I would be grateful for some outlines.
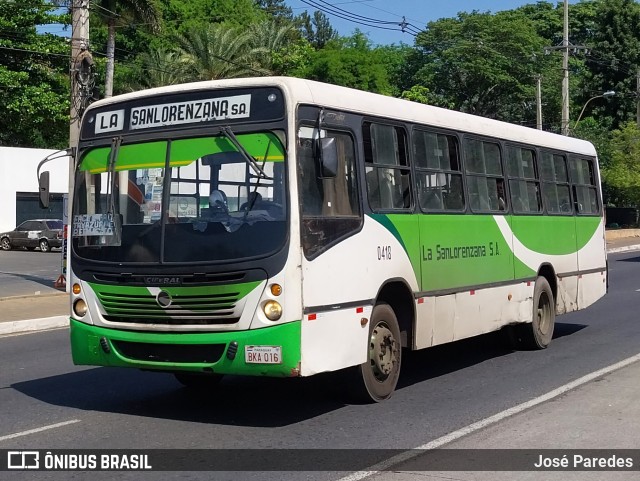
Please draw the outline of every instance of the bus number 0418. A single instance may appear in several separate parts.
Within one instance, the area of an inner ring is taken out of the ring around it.
[[[391,247],[387,245],[388,246],[378,246],[377,249],[378,260],[391,260]]]

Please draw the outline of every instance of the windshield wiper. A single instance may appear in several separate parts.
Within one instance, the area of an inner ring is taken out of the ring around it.
[[[114,137],[112,140],[110,153],[108,161],[107,170],[108,195],[107,206],[108,213],[114,215],[116,211],[115,206],[115,198],[114,193],[116,181],[115,167],[117,162],[117,159],[122,141],[122,137]]]
[[[244,159],[253,170],[258,177],[264,179],[272,180],[273,177],[268,176],[264,170],[260,167],[256,161],[246,150],[238,140],[232,130],[229,126],[222,126],[220,129],[221,133],[233,144]]]

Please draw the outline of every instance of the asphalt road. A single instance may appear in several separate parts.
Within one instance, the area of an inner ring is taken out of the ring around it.
[[[169,374],[73,366],[69,354],[67,329],[0,338],[0,448],[42,449],[93,448],[324,448],[343,449],[412,448],[545,393],[579,377],[640,352],[640,324],[636,318],[640,286],[640,253],[610,255],[610,294],[587,310],[557,317],[555,339],[546,351],[513,352],[507,349],[500,335],[494,334],[414,353],[406,353],[397,393],[388,401],[374,405],[353,405],[345,403],[331,375],[305,379],[253,379],[236,377],[224,379],[215,393],[199,396],[181,387]],[[310,472],[216,473],[95,473],[98,479],[188,479],[333,480],[345,473]],[[71,473],[25,473],[24,479],[72,479]],[[7,436],[44,426],[69,421],[75,422],[53,429],[11,438]],[[13,479],[23,479],[23,473],[12,473]]]
[[[34,251],[19,250],[5,251],[0,250],[0,297],[33,295],[39,291],[40,293],[55,292],[54,283],[61,273],[62,255],[60,249],[44,253],[38,250]]]

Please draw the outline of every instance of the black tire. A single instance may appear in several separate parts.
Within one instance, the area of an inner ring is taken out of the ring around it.
[[[177,380],[186,387],[190,389],[203,391],[212,389],[219,383],[223,376],[220,374],[201,374],[189,372],[174,372],[174,375]]]
[[[45,239],[41,239],[39,242],[39,245],[41,252],[49,252],[50,250],[49,242]]]
[[[369,325],[369,340],[367,354],[367,361],[352,369],[355,376],[355,382],[351,385],[352,393],[356,401],[369,402],[378,402],[388,399],[393,393],[396,387],[400,373],[402,352],[400,331],[395,312],[387,303],[380,303],[374,307]]]
[[[8,237],[2,237],[4,238],[0,239],[0,248],[3,250],[7,251],[12,249],[12,247],[10,241]]]
[[[551,288],[545,277],[538,277],[534,286],[533,303],[532,322],[518,325],[512,326],[511,333],[515,347],[529,349],[543,349],[547,348],[553,337],[555,322],[555,302]]]

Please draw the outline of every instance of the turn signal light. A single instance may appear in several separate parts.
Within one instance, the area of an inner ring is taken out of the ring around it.
[[[271,294],[275,296],[280,296],[282,292],[282,288],[281,285],[277,284],[272,284],[270,287]]]
[[[73,294],[77,295],[80,294],[81,290],[81,288],[79,284],[78,283],[74,283],[72,287],[72,290]]]

